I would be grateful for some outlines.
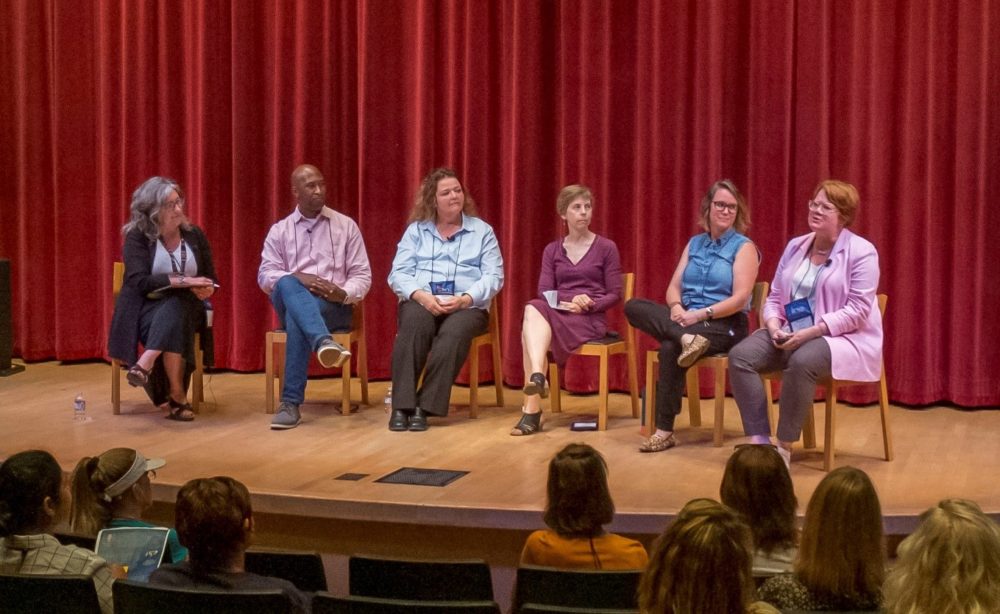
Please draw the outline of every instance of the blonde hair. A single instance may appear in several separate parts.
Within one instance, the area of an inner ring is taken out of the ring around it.
[[[416,221],[437,220],[436,194],[439,181],[448,178],[458,179],[456,172],[450,168],[440,167],[431,170],[422,180],[415,197],[414,206],[409,216],[408,223]],[[471,217],[478,217],[477,207],[472,197],[464,190],[466,186],[462,185],[464,200],[463,213]]]
[[[711,499],[694,499],[685,505],[674,522],[669,525],[657,541],[639,587],[640,611],[667,614],[714,614],[746,611],[755,598],[752,576],[752,540],[750,530],[733,510]]]
[[[885,550],[881,510],[877,493],[869,477],[861,469],[845,466],[833,470],[819,483],[808,504],[804,520],[795,572],[804,585],[819,595],[835,599],[846,598],[852,600],[879,598],[885,573]]]
[[[984,614],[1000,612],[1000,527],[982,512],[976,502],[960,499],[945,499],[922,514],[923,523],[899,545],[897,565],[889,572],[885,585],[885,613],[890,614]]]
[[[103,496],[108,487],[115,483],[129,471],[136,459],[136,450],[129,448],[113,448],[98,456],[81,458],[75,469],[72,478],[72,498],[70,518],[71,529],[83,535],[94,535],[106,526],[113,517],[114,510],[123,498],[129,495],[131,488],[109,501]]]

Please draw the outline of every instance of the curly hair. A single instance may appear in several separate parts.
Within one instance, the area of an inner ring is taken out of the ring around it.
[[[884,611],[888,614],[983,614],[1000,612],[1000,527],[982,512],[976,502],[960,499],[945,499],[922,514],[922,524],[898,547],[898,561],[886,578]]]
[[[438,182],[447,178],[453,178],[458,179],[456,172],[450,168],[440,167],[432,170],[423,178],[416,194],[414,205],[409,217],[408,224],[416,221],[437,220],[436,202]],[[463,187],[464,202],[463,207],[463,213],[471,217],[478,217],[477,207],[473,198]]]
[[[707,614],[745,612],[755,598],[752,570],[752,540],[750,530],[735,511],[711,499],[694,499],[686,504],[657,541],[639,587],[639,611],[667,614]]]
[[[753,534],[754,548],[768,555],[778,549],[789,549],[797,546],[798,534],[795,526],[797,502],[789,472],[778,452],[770,446],[748,445],[737,448],[727,462],[720,489],[720,496],[723,503],[741,514]]]

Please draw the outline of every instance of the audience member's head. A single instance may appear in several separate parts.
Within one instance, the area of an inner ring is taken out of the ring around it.
[[[797,502],[788,470],[782,458],[773,447],[760,445],[739,446],[727,462],[720,490],[721,502],[740,513],[753,534],[754,548],[766,554],[779,550],[793,548],[798,540],[795,522]]]
[[[603,533],[603,525],[612,521],[614,514],[614,505],[610,495],[607,479],[607,465],[601,454],[588,444],[573,443],[563,448],[550,460],[547,489],[547,502],[544,518],[545,524],[560,535],[568,537],[594,537]]]
[[[942,613],[981,614],[1000,612],[1000,527],[983,513],[976,503],[960,499],[946,499],[924,513],[922,525],[899,545],[898,560],[886,578],[884,603],[887,614],[938,614]]]
[[[869,477],[859,469],[847,466],[834,469],[819,483],[810,500],[806,510],[795,570],[801,582],[816,594],[835,600],[843,598],[853,601],[876,598],[880,595],[884,578],[885,550],[881,510],[878,495]]]
[[[42,533],[59,520],[65,499],[62,490],[62,469],[52,455],[44,451],[32,450],[15,454],[6,459],[0,467],[0,537]]]
[[[243,554],[249,545],[252,528],[252,512],[249,492],[243,484],[231,477],[219,477],[193,479],[184,484],[177,494],[175,516],[176,529],[181,542],[189,551],[189,559],[193,568],[208,571],[218,570],[235,571],[234,566],[241,567]]]
[[[74,471],[73,478],[73,499],[71,515],[71,525],[74,530],[84,534],[94,534],[104,528],[112,518],[134,514],[139,515],[152,504],[150,473],[166,464],[163,459],[147,459],[139,452],[130,448],[113,448],[98,456],[81,458]]]
[[[736,512],[711,499],[694,499],[684,506],[676,519],[657,540],[639,587],[639,604],[641,611],[660,614],[706,614],[744,612],[755,598],[752,576],[752,539],[749,529]]]

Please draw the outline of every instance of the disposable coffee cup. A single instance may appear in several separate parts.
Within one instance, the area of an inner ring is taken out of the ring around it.
[[[551,308],[556,308],[558,304],[558,290],[550,290],[543,292],[543,295],[546,300],[548,304]]]

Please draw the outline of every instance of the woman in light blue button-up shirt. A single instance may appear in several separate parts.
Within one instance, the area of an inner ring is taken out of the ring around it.
[[[490,302],[503,286],[503,261],[493,229],[478,217],[474,201],[466,194],[453,169],[439,168],[431,171],[422,181],[408,227],[398,245],[388,283],[400,300],[392,361],[392,411],[388,429],[395,431],[422,431],[427,429],[426,415],[447,416],[451,387],[467,356],[471,339],[487,330]],[[419,390],[417,383],[426,366],[426,372]]]

